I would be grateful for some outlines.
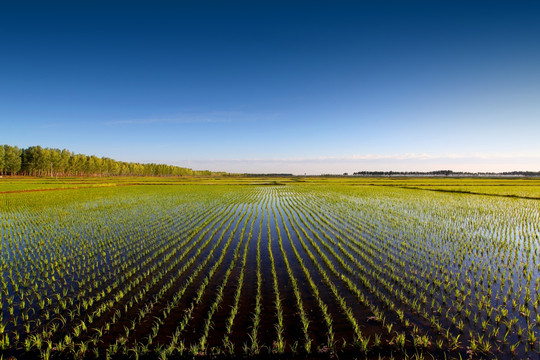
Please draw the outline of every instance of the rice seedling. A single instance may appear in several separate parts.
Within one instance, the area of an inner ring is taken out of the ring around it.
[[[478,356],[500,356],[533,357],[538,348],[540,272],[537,249],[540,244],[540,210],[537,200],[427,191],[423,188],[440,188],[445,181],[426,180],[426,185],[397,187],[385,182],[352,185],[333,181],[312,180],[280,186],[216,184],[134,185],[112,188],[83,188],[67,192],[4,193],[0,206],[0,238],[2,246],[0,288],[0,347],[5,355],[18,357],[22,352],[41,358],[116,357],[128,354],[137,358],[146,354],[163,358],[193,354],[258,354],[265,349],[281,354],[353,351],[370,357],[391,341],[396,352],[428,358],[433,348],[450,357],[467,356],[467,351]],[[288,312],[298,319],[298,339],[291,336],[297,330],[286,328]],[[498,180],[480,180],[471,186],[480,191],[483,186],[493,188]],[[504,190],[520,192],[520,185],[506,184]]]

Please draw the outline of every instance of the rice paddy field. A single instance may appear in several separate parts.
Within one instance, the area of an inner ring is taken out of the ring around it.
[[[1,290],[0,343],[1,358],[84,359],[267,358],[452,359],[540,359],[540,250],[540,180],[512,179],[216,178],[194,179],[12,179],[0,179]]]

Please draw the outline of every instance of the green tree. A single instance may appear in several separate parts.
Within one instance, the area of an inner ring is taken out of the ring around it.
[[[4,145],[4,149],[5,155],[4,154],[5,163],[4,167],[6,172],[12,175],[16,174],[21,168],[21,157],[22,151],[16,146]]]
[[[69,150],[63,149],[61,152],[60,169],[60,173],[61,171],[62,175],[66,175],[69,171],[69,167],[70,159],[73,155]]]
[[[50,173],[51,165],[51,158],[49,149],[45,149],[40,146],[31,146],[31,147],[24,149],[22,153],[22,169],[25,174],[30,175],[37,176],[41,176],[46,175]]]
[[[36,168],[38,172],[39,175],[42,176],[46,175],[50,173],[51,165],[51,161],[50,150],[47,148],[42,148],[41,146],[37,146],[38,150],[37,153],[36,164]]]
[[[57,149],[49,149],[51,168],[51,177],[54,176],[58,176],[58,174],[62,172],[62,157],[61,150]]]
[[[35,175],[36,168],[35,163],[35,158],[37,157],[36,153],[38,148],[33,146],[22,150],[22,170],[25,175]]]
[[[84,155],[78,154],[73,154],[70,159],[69,163],[70,175],[76,176],[81,175],[82,175],[83,168],[86,161],[86,157]]]
[[[174,176],[197,175],[207,176],[213,173],[209,171],[193,171],[192,169],[169,165],[151,163],[147,164],[131,162],[123,162],[107,158],[73,153],[65,149],[61,150],[56,148],[43,148],[39,145],[21,149],[7,145],[0,146],[0,174],[7,173],[15,174],[19,172],[23,175],[42,176],[90,176],[101,175],[113,176],[117,175],[124,176]]]
[[[0,145],[0,174],[4,174],[5,168],[5,153],[4,146]]]

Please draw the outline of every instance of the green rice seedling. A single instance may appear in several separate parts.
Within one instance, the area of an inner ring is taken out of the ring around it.
[[[126,333],[124,326],[132,328],[128,335],[130,345],[139,338],[151,339],[154,320],[172,322],[172,316],[187,309],[191,314],[200,303],[186,298],[185,284],[199,290],[203,280],[207,284],[196,296],[208,299],[212,314],[217,313],[213,284],[221,284],[228,262],[219,273],[221,277],[204,279],[220,257],[219,253],[228,239],[218,238],[243,212],[236,204],[262,210],[269,202],[272,211],[280,212],[280,229],[287,244],[287,254],[293,277],[278,279],[309,293],[291,292],[290,298],[280,297],[279,304],[272,298],[273,310],[261,309],[255,322],[260,350],[273,344],[261,344],[260,325],[265,317],[272,316],[276,325],[285,323],[276,318],[286,304],[298,308],[300,331],[306,335],[299,346],[305,351],[315,325],[324,324],[328,345],[335,343],[332,314],[336,311],[346,316],[351,333],[359,333],[363,323],[351,310],[356,302],[368,308],[389,332],[428,322],[433,328],[424,332],[413,330],[412,341],[418,336],[441,334],[436,343],[446,341],[445,353],[451,351],[455,333],[465,334],[491,344],[491,353],[500,351],[503,357],[512,352],[506,345],[512,331],[521,334],[514,351],[521,354],[530,350],[529,332],[536,336],[539,282],[537,253],[539,222],[537,204],[531,200],[422,191],[425,186],[440,187],[438,180],[426,179],[418,189],[371,185],[351,186],[332,180],[317,180],[280,187],[195,185],[169,186],[84,190],[58,194],[54,192],[13,194],[10,208],[0,202],[0,234],[2,241],[0,300],[4,309],[0,324],[6,324],[11,353],[28,345],[29,336],[36,334],[55,345],[60,344],[65,353],[77,351],[66,344],[65,335],[71,336],[71,345],[90,338],[89,353],[95,348],[106,349]],[[156,340],[147,348],[156,357],[177,347],[184,329],[192,321],[187,317],[179,321],[181,331],[169,345]],[[198,336],[210,337],[214,315],[205,312],[204,325]],[[235,282],[235,298],[227,304],[242,304],[246,286]],[[238,314],[238,308],[227,314],[230,340]],[[317,317],[307,310],[303,303],[305,295],[315,300]],[[79,327],[82,321],[107,332],[107,336]],[[273,287],[272,276],[262,281],[263,274],[259,285]],[[156,339],[166,338],[159,323]],[[256,253],[249,251],[246,264],[257,263],[249,259]],[[286,343],[286,331],[275,333]],[[141,309],[140,316],[127,317]],[[239,272],[256,271],[247,267]],[[503,350],[497,350],[499,340]]]
[[[405,333],[396,333],[396,335],[392,341],[392,343],[396,344],[401,350],[404,350],[405,345],[406,337]]]

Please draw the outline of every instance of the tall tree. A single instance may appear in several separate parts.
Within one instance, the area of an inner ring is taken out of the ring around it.
[[[22,168],[24,173],[28,175],[46,175],[50,172],[51,168],[50,153],[49,149],[45,149],[40,146],[31,146],[31,147],[24,149],[22,155]]]
[[[5,151],[3,146],[0,146],[0,175],[2,175],[4,174],[5,164]]]
[[[36,167],[38,174],[42,176],[46,175],[50,173],[51,167],[50,152],[48,148],[42,148],[41,146],[37,146],[38,150],[37,152]]]
[[[69,171],[69,163],[70,159],[73,155],[71,152],[65,149],[64,148],[61,152],[61,157],[60,166],[62,175],[66,175]]]
[[[169,165],[152,163],[148,164],[118,161],[105,157],[89,156],[82,154],[75,154],[66,149],[46,148],[39,146],[33,146],[21,149],[7,145],[0,145],[0,174],[6,173],[39,176],[88,176],[105,175],[112,176],[116,175],[125,176],[178,176],[200,174],[198,175],[211,174],[211,172],[195,172],[191,169]]]
[[[5,157],[5,171],[13,175],[17,173],[21,168],[21,157],[22,151],[16,146],[4,145]]]
[[[50,175],[51,177],[57,175],[62,172],[62,163],[61,150],[59,149],[49,149],[50,153],[51,172]]]
[[[22,150],[22,170],[25,175],[35,175],[35,160],[37,148],[33,146]]]

